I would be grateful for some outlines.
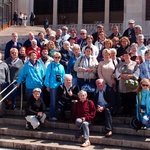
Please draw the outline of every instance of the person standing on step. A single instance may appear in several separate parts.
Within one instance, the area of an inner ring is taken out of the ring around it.
[[[35,15],[31,10],[31,12],[29,16],[30,20],[30,26],[34,26],[35,16]]]
[[[7,61],[5,61],[7,64],[9,68],[10,72],[10,82],[14,82],[12,81],[17,80],[18,76],[20,71],[23,66],[23,63],[21,59],[19,59],[18,52],[19,51],[15,48],[11,48],[10,51],[10,57],[5,60]],[[8,96],[5,105],[6,103],[6,109],[14,109],[16,105],[16,99],[18,95],[18,89],[16,89]],[[14,83],[9,87],[8,92],[9,92],[14,88],[16,87],[16,83],[15,85],[16,82]]]
[[[81,143],[81,147],[86,147],[90,145],[91,144],[89,138],[89,127],[92,123],[92,122],[94,119],[96,113],[96,109],[94,103],[90,100],[87,99],[87,92],[83,90],[80,90],[78,94],[79,100],[78,102],[74,104],[73,111],[73,118],[75,121],[75,123],[79,128],[78,132],[76,132],[75,137],[77,139],[83,134],[84,139],[84,143],[82,145]]]
[[[46,114],[44,113],[45,107],[45,105],[42,99],[40,98],[41,90],[40,88],[35,88],[34,90],[33,88],[33,92],[32,94],[28,100],[28,102],[27,102],[25,110],[26,116],[25,118],[27,122],[26,123],[26,129],[30,129],[31,126],[34,129],[40,129],[40,126],[42,122],[43,124],[46,118]]]
[[[64,82],[64,78],[65,72],[63,65],[60,64],[61,56],[62,55],[58,52],[55,52],[53,57],[54,59],[55,60],[51,62],[48,66],[46,72],[45,80],[44,81],[44,85],[45,85],[48,92],[50,92],[50,110],[49,119],[53,121],[55,121],[58,119],[55,117],[56,105],[56,95],[58,86],[60,85]]]
[[[14,11],[13,17],[14,25],[15,27],[18,23],[18,15],[17,11]]]
[[[0,77],[0,93],[5,87],[6,89],[6,87],[10,82],[10,72],[8,66],[5,62],[2,61],[2,55],[0,52],[0,72],[1,70]],[[0,118],[3,117],[3,102],[1,102],[0,105]],[[3,94],[0,94],[0,100],[8,93],[4,92]]]
[[[20,47],[21,49],[22,43],[21,44],[18,40],[18,34],[15,32],[13,32],[12,35],[12,39],[8,42],[7,42],[5,47],[4,58],[5,60],[10,57],[10,49],[12,48],[16,48],[19,52]]]

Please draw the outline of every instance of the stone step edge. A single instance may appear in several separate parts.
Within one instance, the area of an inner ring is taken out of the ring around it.
[[[69,134],[56,133],[52,132],[47,132],[33,131],[21,130],[21,131],[16,129],[0,128],[0,134],[5,135],[17,136],[19,137],[21,136],[29,138],[43,139],[47,139],[63,141],[78,142],[82,142],[82,138],[78,139],[80,140],[75,140],[74,135],[70,134],[70,131]],[[118,139],[118,136],[117,139],[113,138],[105,138],[104,136],[98,135],[100,136],[90,136],[90,139],[91,143],[96,144],[112,145],[113,146],[128,147],[144,149],[149,149],[150,145],[148,142],[134,141],[132,139],[132,141],[126,137],[123,138],[125,139]]]
[[[130,128],[124,127],[113,127],[113,133],[120,134],[129,135],[133,135],[150,137],[150,131],[146,130],[139,130],[137,131],[129,127]],[[45,122],[44,128],[50,128],[72,130],[76,130],[78,129],[76,125],[72,123],[66,123],[58,122],[46,121],[46,124]],[[15,119],[4,118],[0,119],[0,124],[8,124],[25,126],[26,121],[21,119]],[[90,131],[93,132],[100,132],[104,133],[105,132],[105,128],[104,125],[92,125]]]
[[[0,146],[8,148],[9,146],[9,148],[13,148],[23,150],[30,150],[28,149],[33,150],[33,149],[36,150],[45,150],[43,149],[48,150],[82,150],[79,145],[75,143],[73,147],[71,144],[70,146],[68,142],[66,145],[66,142],[61,142],[62,144],[60,145],[56,143],[51,143],[50,139],[46,144],[46,141],[45,140],[41,141],[43,140],[28,139],[28,140],[24,138],[20,138],[18,139],[13,136],[11,139],[11,137],[7,137],[10,139],[4,139],[3,136],[1,136],[0,141]],[[90,146],[91,149],[94,146]]]

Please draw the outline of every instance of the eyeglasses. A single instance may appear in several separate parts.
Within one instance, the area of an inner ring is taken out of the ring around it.
[[[140,84],[143,86],[148,87],[150,85],[144,84]]]
[[[80,35],[84,35],[86,33],[80,33]]]
[[[60,57],[53,57],[56,59],[60,59]]]

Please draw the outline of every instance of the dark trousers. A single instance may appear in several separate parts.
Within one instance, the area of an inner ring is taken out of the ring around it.
[[[134,106],[135,108],[136,100],[136,92],[130,92],[126,93],[121,93],[121,97],[123,109],[123,114],[126,115],[132,115],[132,110]]]
[[[103,122],[104,120],[105,125],[105,129],[108,131],[112,131],[113,127],[112,129],[112,118],[111,113],[109,108],[106,108],[102,111],[104,112],[97,112],[96,115],[97,122]]]

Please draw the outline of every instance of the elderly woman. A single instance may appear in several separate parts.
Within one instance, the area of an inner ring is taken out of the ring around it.
[[[54,55],[54,61],[51,62],[48,66],[46,72],[45,81],[44,79],[44,84],[46,87],[48,92],[49,90],[50,94],[50,112],[49,116],[50,120],[54,120],[54,121],[58,119],[55,116],[56,95],[58,86],[64,82],[64,78],[65,72],[64,68],[60,63],[61,58],[61,54],[59,52],[55,52]]]
[[[98,62],[103,61],[104,60],[103,55],[104,54],[102,54],[104,49],[108,49],[112,48],[112,40],[108,39],[105,39],[103,44],[104,46],[100,51],[99,49],[99,53],[97,57]]]
[[[10,51],[10,56],[12,57],[7,58],[5,62],[6,62],[9,68],[10,72],[10,82],[12,82],[17,79],[20,71],[23,66],[23,64],[22,59],[21,61],[18,57],[18,50],[15,48],[11,48]],[[6,102],[6,109],[14,109],[16,104],[17,89],[15,90],[8,96],[8,100]],[[9,88],[12,89],[15,87],[15,84],[14,84]]]
[[[120,40],[120,45],[121,45],[117,50],[117,57],[119,57],[123,60],[122,54],[123,56],[124,52],[124,51],[128,50],[130,43],[129,39],[127,38],[129,37],[123,36]]]
[[[77,59],[81,56],[81,52],[80,47],[79,45],[75,45],[73,48],[73,54],[75,54],[71,57],[70,58],[68,62],[67,71],[66,73],[71,74],[73,77],[73,84],[77,84],[77,74],[75,70],[74,71],[74,66],[76,62]]]
[[[142,56],[137,53],[138,49],[138,47],[137,43],[132,43],[130,47],[131,56],[131,60],[136,61],[139,66],[143,61],[144,61]]]
[[[94,45],[93,44],[93,40],[94,40],[92,35],[88,35],[86,39],[87,45],[82,48],[82,53],[83,55],[87,46],[92,48],[93,49],[92,56],[97,57],[99,52],[98,48]]]
[[[115,67],[112,61],[111,56],[111,51],[107,49],[104,49],[103,53],[102,54],[104,58],[104,61],[101,61],[98,66],[98,77],[104,80],[107,85],[108,83],[109,87],[113,87],[113,86],[115,82],[113,77],[112,76],[114,72],[115,68]]]
[[[37,59],[37,55],[36,51],[30,51],[29,54],[29,60],[27,61],[22,69],[19,74],[18,81],[17,80],[18,85],[16,86],[19,86],[22,82],[22,81],[26,80],[26,87],[28,92],[28,96],[31,96],[32,94],[32,92],[34,88],[38,88],[42,89],[43,85],[43,81],[45,74],[45,70],[42,63],[38,60]]]
[[[87,92],[82,90],[78,92],[79,101],[76,103],[75,104],[73,110],[73,114],[74,114],[73,116],[75,120],[76,125],[79,127],[79,131],[76,133],[75,138],[78,139],[83,133],[84,139],[84,143],[80,146],[85,147],[86,147],[90,145],[89,134],[89,127],[94,119],[96,113],[96,109],[94,103],[90,100],[87,99]]]
[[[93,88],[95,88],[95,82],[97,70],[97,67],[98,63],[95,57],[93,56],[92,55],[93,49],[91,47],[87,46],[85,49],[85,55],[78,58],[75,64],[74,69],[77,73],[77,75],[78,79],[77,79],[79,87],[81,88],[79,89],[83,89],[86,90],[82,87],[85,85],[88,85]],[[93,92],[91,91],[86,91],[89,92]],[[90,96],[90,95],[91,94],[87,95]],[[92,100],[92,97],[91,98]]]
[[[26,123],[26,129],[30,129],[31,126],[34,129],[40,129],[40,124],[43,123],[44,123],[44,121],[46,118],[46,114],[44,113],[45,107],[45,105],[42,99],[40,98],[41,90],[40,88],[36,88],[32,90],[34,91],[33,92],[32,94],[28,100],[25,111],[26,112],[26,116],[25,118],[27,122]]]
[[[29,59],[27,55],[26,54],[26,48],[23,46],[22,45],[19,51],[19,58],[22,60],[23,64]]]
[[[125,62],[120,63],[117,68],[116,71],[116,77],[118,81],[119,79],[119,89],[122,101],[123,109],[124,116],[128,116],[132,115],[132,109],[135,104],[136,100],[136,94],[135,90],[130,87],[126,86],[125,81],[129,79],[134,79],[138,80],[140,73],[140,71],[136,62],[131,60],[131,57],[129,52],[127,51],[125,51],[123,55],[124,61]]]
[[[31,47],[29,47],[26,51],[26,55],[28,56],[30,51],[34,50],[35,51],[36,51],[38,55],[37,56],[38,60],[40,58],[41,54],[41,48],[37,46],[37,42],[34,38],[31,42]]]
[[[72,75],[70,74],[65,74],[64,79],[64,84],[62,84],[58,87],[57,94],[57,108],[56,113],[59,119],[63,120],[67,119],[71,119],[72,118],[71,114],[72,116],[72,110],[73,102],[78,100],[78,98],[77,94],[79,91],[79,89],[77,85],[72,84]],[[68,111],[68,116],[67,114]]]

